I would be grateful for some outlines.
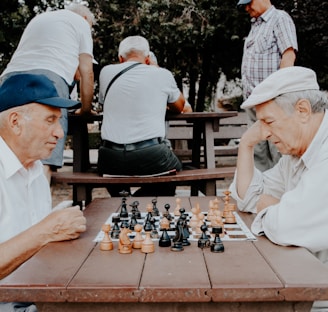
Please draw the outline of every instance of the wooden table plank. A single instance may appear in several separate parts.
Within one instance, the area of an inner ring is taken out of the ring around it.
[[[212,286],[212,301],[227,301],[231,302],[238,301],[244,302],[253,301],[281,301],[285,298],[278,293],[284,286],[262,256],[257,251],[252,242],[246,241],[237,241],[233,242],[224,242],[225,251],[222,253],[212,253],[209,248],[204,249],[204,254],[206,263]]]
[[[202,251],[197,246],[196,242],[192,242],[190,246],[185,246],[183,251],[177,252],[171,251],[169,247],[160,247],[156,244],[155,252],[147,255],[144,269],[140,285],[140,302],[206,302],[211,300],[210,291],[211,287],[203,257]]]
[[[87,231],[81,235],[79,239],[65,242],[51,243],[44,247],[33,257],[26,262],[10,275],[0,281],[0,301],[29,301],[33,298],[37,298],[41,302],[50,301],[59,302],[67,300],[66,288],[72,278],[84,262],[95,246],[93,239],[99,230],[104,219],[110,215],[111,211],[116,211],[120,202],[119,198],[113,198],[109,201],[104,202],[100,201],[98,207],[96,199],[93,205],[93,209],[86,209],[84,213],[87,219]],[[88,222],[88,219],[92,219],[92,222]]]
[[[120,254],[118,250],[117,242],[114,242],[114,249],[110,251],[101,251],[98,245],[89,256],[87,260],[68,286],[68,300],[71,302],[138,302],[138,291],[140,279],[145,258],[145,254],[141,253],[140,250],[135,250],[130,254]]]
[[[259,251],[277,274],[285,286],[285,288],[281,290],[281,294],[285,297],[285,300],[292,301],[303,300],[303,298],[307,298],[307,300],[328,300],[328,268],[304,248],[296,247],[283,247],[274,244],[264,237],[260,237],[254,244]]]

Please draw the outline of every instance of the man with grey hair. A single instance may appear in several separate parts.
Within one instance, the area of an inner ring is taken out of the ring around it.
[[[52,210],[50,187],[43,172],[43,167],[40,159],[49,157],[57,142],[63,135],[63,131],[59,121],[61,116],[61,108],[69,109],[79,102],[60,97],[52,82],[43,75],[20,74],[8,78],[0,87],[0,230],[0,279],[4,278],[15,270],[48,243],[75,239],[86,230],[86,220],[78,206],[62,209]],[[0,312],[33,312],[37,309],[33,304],[25,303],[0,302]]]
[[[328,174],[328,100],[326,94],[320,91],[316,78],[316,74],[310,69],[296,66],[281,69],[272,74],[256,87],[248,99],[242,104],[242,108],[255,107],[258,121],[246,131],[240,140],[236,172],[234,180],[230,187],[232,197],[236,199],[239,210],[257,214],[251,228],[256,235],[265,235],[274,243],[285,246],[293,245],[307,248],[324,263],[328,264],[328,241],[326,237],[328,218],[328,210],[326,206],[328,190],[327,178]],[[283,156],[274,167],[263,172],[254,167],[254,146],[262,140],[268,140],[273,143]],[[312,311],[328,311],[328,301],[319,301],[314,303]]]
[[[287,12],[277,9],[272,5],[270,0],[239,0],[237,6],[246,10],[251,18],[251,29],[245,41],[244,46],[241,70],[243,89],[243,98],[246,100],[256,85],[262,81],[272,73],[281,68],[293,66],[296,58],[296,52],[298,48],[296,30],[293,20]],[[264,171],[274,166],[279,160],[281,156],[273,144],[267,141],[263,141],[255,146],[254,153],[255,166],[262,171]],[[249,125],[252,125],[256,120],[255,110],[247,107],[246,111]]]
[[[185,99],[178,87],[172,73],[166,69],[151,65],[149,42],[142,36],[130,36],[121,41],[118,52],[119,64],[105,66],[100,72],[99,85],[99,102],[103,104],[104,113],[101,134],[104,144],[99,150],[98,161],[99,174],[130,175],[146,175],[157,174],[172,170],[181,170],[182,166],[176,155],[172,152],[165,142],[165,115],[167,110],[176,113],[181,113],[184,107]],[[150,184],[137,191],[134,195],[144,196],[175,195],[175,184],[167,185],[164,189],[162,185]],[[123,190],[124,186],[117,185],[108,187],[111,196],[119,196],[119,192]]]
[[[10,77],[20,73],[42,74],[49,78],[54,84],[59,95],[65,98],[69,98],[70,94],[70,87],[74,85],[75,81],[75,75],[78,74],[80,81],[80,96],[82,108],[77,112],[83,114],[90,114],[92,111],[92,103],[94,91],[93,52],[93,42],[91,32],[91,28],[95,21],[92,12],[86,7],[79,4],[73,4],[63,10],[49,11],[40,14],[34,17],[29,23],[25,29],[17,48],[3,73],[1,75],[0,84]],[[63,163],[63,153],[68,125],[67,122],[67,110],[63,108],[62,113],[61,124],[64,130],[64,136],[58,143],[50,158],[42,161],[43,162],[46,175],[49,181],[51,177],[51,171],[61,167]]]

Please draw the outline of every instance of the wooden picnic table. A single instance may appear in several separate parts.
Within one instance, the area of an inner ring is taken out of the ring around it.
[[[237,116],[238,112],[234,111],[228,111],[226,112],[197,112],[181,114],[168,114],[166,118],[168,120],[183,120],[193,124],[192,159],[192,166],[199,168],[200,166],[201,151],[202,141],[204,144],[204,168],[215,168],[215,140],[214,133],[220,130],[220,119]],[[73,144],[73,172],[85,172],[90,168],[88,131],[87,124],[96,121],[102,122],[102,115],[97,115],[86,118],[73,114],[68,114],[68,133],[72,134]]]
[[[225,249],[224,253],[212,253],[209,248],[200,249],[194,241],[181,252],[174,252],[169,249],[155,245],[155,252],[146,254],[136,249],[130,254],[119,254],[116,241],[112,251],[101,251],[95,238],[111,213],[120,211],[121,198],[94,199],[85,210],[88,230],[77,240],[49,244],[10,275],[0,281],[0,301],[19,301],[36,302],[40,312],[47,311],[146,311],[249,311],[309,311],[313,300],[328,300],[328,269],[306,249],[297,247],[283,247],[274,244],[264,237],[259,237],[255,240],[231,241],[224,242]],[[207,211],[209,202],[213,197],[181,197],[181,206],[188,211],[198,203],[203,211]],[[176,203],[176,197],[158,197],[157,206],[162,213],[166,203],[170,203],[172,213]],[[153,198],[138,198],[140,211],[146,211],[146,206]],[[253,215],[239,212],[237,213],[249,228]],[[128,207],[135,198],[127,198]]]

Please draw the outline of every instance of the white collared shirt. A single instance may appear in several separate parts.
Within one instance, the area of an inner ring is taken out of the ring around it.
[[[328,227],[328,202],[327,198],[328,190],[328,114],[326,110],[324,118],[311,144],[301,158],[289,156],[283,156],[277,165],[263,173],[256,169],[250,186],[243,201],[238,197],[236,189],[236,183],[235,179],[230,187],[233,196],[237,201],[238,207],[241,211],[256,212],[256,204],[260,195],[264,193],[274,196],[280,200],[278,204],[270,206],[260,212],[256,217],[251,227],[253,232],[258,235],[264,234],[272,241],[280,245],[292,245],[305,247],[314,253],[328,249],[328,241],[326,235]]]
[[[35,224],[48,215],[51,211],[51,196],[49,184],[44,174],[41,161],[36,161],[33,166],[26,170],[13,152],[0,136],[0,243],[5,241],[11,238]]]

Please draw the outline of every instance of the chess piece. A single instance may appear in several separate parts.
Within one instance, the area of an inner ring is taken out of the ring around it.
[[[119,236],[119,253],[123,254],[132,253],[132,244],[128,236],[128,233],[131,233],[131,230],[127,227],[123,227]]]
[[[146,221],[148,221],[152,218],[153,214],[152,213],[153,209],[152,204],[147,204],[146,209],[147,213],[146,217]]]
[[[165,215],[164,215],[160,222],[160,229],[162,230],[166,229],[167,231],[170,227],[170,222]]]
[[[214,207],[213,200],[210,200],[209,203],[209,209],[207,213],[207,221],[211,222],[214,217]]]
[[[180,198],[176,198],[176,207],[174,211],[174,215],[176,216],[180,216],[181,200]]]
[[[189,240],[188,240],[190,236],[189,229],[187,222],[187,216],[183,213],[181,211],[181,215],[180,218],[182,222],[183,231],[183,235],[182,244],[184,246],[189,246],[190,244]]]
[[[112,230],[111,234],[111,238],[116,239],[120,238],[119,237],[120,232],[120,228],[118,224],[120,221],[120,217],[118,216],[113,216],[112,219],[112,223],[114,224]]]
[[[151,231],[146,231],[146,236],[144,240],[141,245],[141,251],[144,253],[151,253],[155,251],[155,246],[153,240],[152,241],[150,234],[151,236]]]
[[[211,245],[211,252],[219,253],[224,251],[224,246],[220,238],[220,234],[222,234],[222,227],[218,227],[213,227],[212,229],[212,233],[215,234],[214,242]]]
[[[141,232],[142,230],[142,225],[140,224],[136,224],[134,227],[135,233],[136,231],[135,237],[132,243],[132,247],[135,249],[141,249],[142,243],[144,239],[142,236]]]
[[[177,222],[175,233],[176,233],[174,238],[173,239],[173,245],[171,248],[172,251],[182,251],[184,250],[183,245],[183,239],[184,233],[183,224],[183,220],[181,219],[180,218]]]
[[[166,210],[163,214],[163,216],[164,216],[170,221],[171,221],[175,218],[170,214],[169,210],[170,208],[170,204],[165,204],[164,207],[165,211]]]
[[[203,249],[203,248],[211,246],[210,245],[210,240],[206,232],[207,232],[208,228],[205,222],[204,222],[202,226],[200,228],[202,232],[202,234],[199,240],[198,241],[198,247]]]
[[[156,226],[156,219],[153,217],[151,217],[149,221],[151,224],[152,229],[151,232],[151,238],[158,238],[159,236]]]
[[[203,213],[201,212],[197,215],[198,221],[199,219],[198,224],[195,229],[195,232],[198,234],[202,233],[201,227],[204,223],[204,219],[205,217]]]
[[[125,195],[126,196],[129,194],[125,191],[123,191],[118,194],[123,195],[122,199],[121,200],[121,205],[120,218],[128,218],[128,213],[126,205],[126,199]]]
[[[153,228],[151,223],[150,220],[152,218],[146,218],[144,225],[144,231],[147,232],[151,232]]]
[[[198,205],[198,209],[196,205],[196,207],[191,208],[192,216],[189,222],[189,226],[194,232],[199,222],[198,216],[196,215],[198,215],[200,211],[198,211],[199,206]]]
[[[135,215],[136,219],[141,219],[141,214],[138,208],[139,204],[139,201],[134,201],[131,205],[130,203],[131,208],[132,206],[131,213]]]
[[[227,210],[226,214],[225,215],[225,223],[230,224],[234,224],[236,223],[236,219],[235,215],[234,215],[232,210]]]
[[[227,190],[223,192],[225,196],[224,198],[224,202],[226,206],[228,204],[230,200],[230,196],[231,192],[228,190]]]
[[[171,239],[167,232],[167,230],[165,227],[162,232],[162,234],[159,240],[159,246],[162,247],[170,247],[171,245]]]
[[[110,224],[104,224],[102,227],[102,231],[104,232],[104,236],[101,242],[100,243],[100,250],[107,251],[112,250],[113,248],[113,243],[109,235],[110,230],[111,228]]]
[[[131,231],[133,231],[136,224],[137,224],[137,220],[136,217],[135,212],[133,212],[131,218],[129,227]]]
[[[159,211],[157,207],[157,199],[153,199],[152,202],[153,206],[152,210],[153,216],[159,216],[159,214],[160,216]]]

